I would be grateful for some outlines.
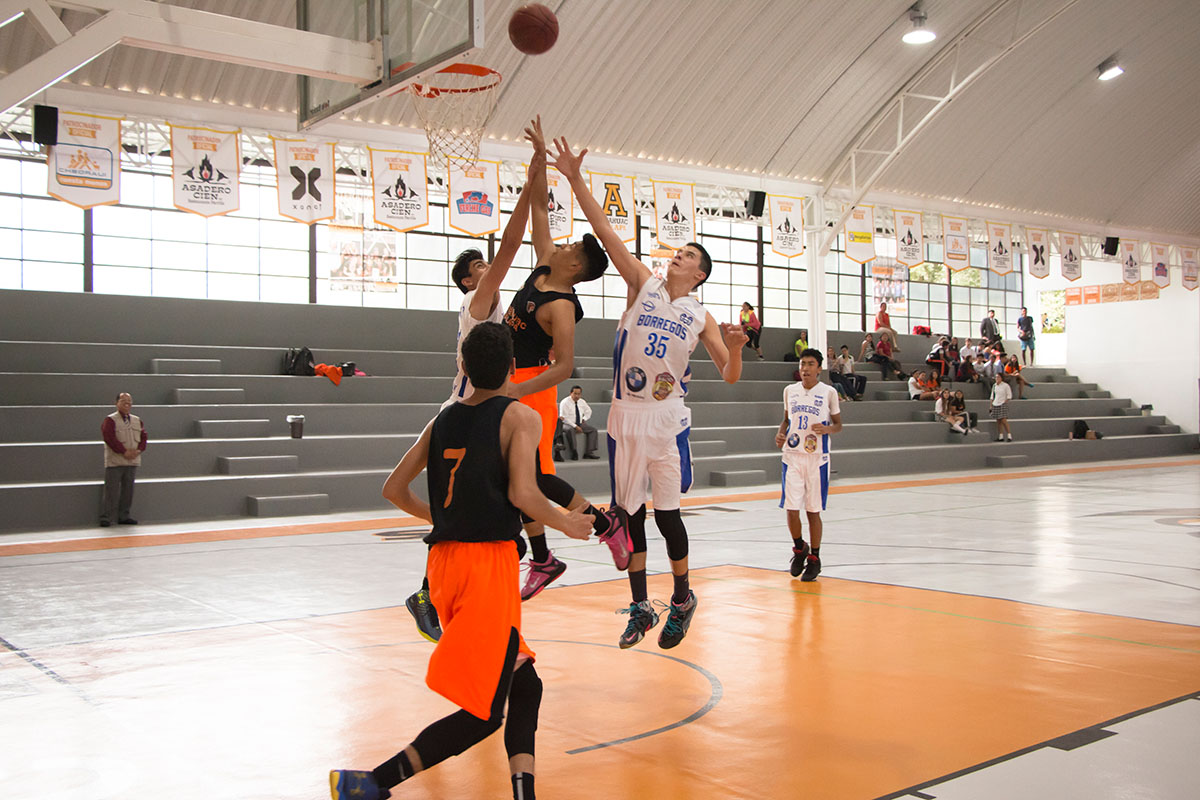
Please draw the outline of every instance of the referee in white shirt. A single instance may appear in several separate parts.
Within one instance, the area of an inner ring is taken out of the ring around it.
[[[587,402],[582,399],[582,388],[577,385],[572,387],[570,394],[560,402],[559,416],[563,429],[568,457],[572,460],[580,460],[575,437],[576,432],[585,434],[586,440],[585,459],[597,459],[598,431],[587,422],[592,412]]]

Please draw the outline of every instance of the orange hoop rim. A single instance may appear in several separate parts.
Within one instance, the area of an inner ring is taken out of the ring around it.
[[[425,98],[434,98],[443,94],[472,94],[491,90],[500,84],[502,77],[498,71],[484,66],[464,63],[454,63],[440,70],[434,75],[447,74],[465,75],[488,79],[486,83],[476,87],[465,88],[451,87],[439,87],[428,84],[414,83],[410,84],[409,89],[413,94]]]

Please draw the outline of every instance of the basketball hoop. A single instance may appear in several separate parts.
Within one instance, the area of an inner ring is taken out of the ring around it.
[[[421,120],[429,142],[430,154],[434,159],[457,158],[474,165],[478,159],[482,135],[498,98],[497,88],[501,81],[501,74],[490,68],[471,64],[457,63],[438,71],[423,83],[413,83],[407,89],[411,96],[414,109]]]

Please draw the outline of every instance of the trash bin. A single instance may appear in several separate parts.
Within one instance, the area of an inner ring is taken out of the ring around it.
[[[1149,416],[1153,415],[1153,404],[1142,404],[1141,407],[1141,412],[1142,416]]]
[[[285,420],[289,423],[290,429],[291,437],[298,439],[303,438],[303,432],[305,417],[302,415],[288,415]]]

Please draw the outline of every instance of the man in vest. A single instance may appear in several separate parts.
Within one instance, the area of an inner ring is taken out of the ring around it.
[[[120,393],[116,399],[116,411],[105,418],[100,429],[104,443],[105,482],[99,523],[101,527],[109,527],[114,520],[119,524],[136,525],[137,521],[130,516],[136,470],[141,462],[141,455],[147,445],[147,434],[140,417],[131,414],[132,398],[129,393]]]

